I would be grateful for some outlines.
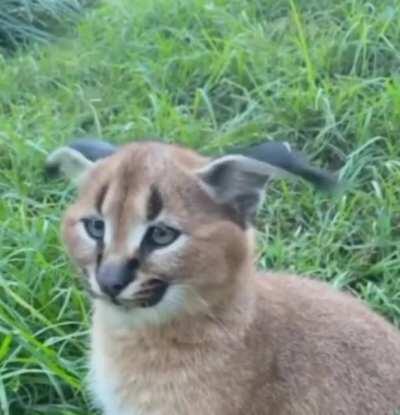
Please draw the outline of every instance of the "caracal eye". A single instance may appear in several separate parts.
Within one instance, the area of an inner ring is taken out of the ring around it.
[[[82,221],[84,225],[86,231],[90,237],[96,240],[102,240],[104,236],[105,228],[105,224],[103,220],[96,217],[90,217],[88,218],[84,218]]]
[[[159,225],[150,227],[147,233],[147,238],[148,242],[156,246],[156,247],[160,247],[168,245],[175,241],[179,237],[180,233],[179,231],[175,229],[165,225]]]

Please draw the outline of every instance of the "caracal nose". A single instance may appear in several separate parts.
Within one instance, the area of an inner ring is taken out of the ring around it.
[[[101,290],[106,294],[114,298],[118,296],[124,288],[125,288],[136,278],[136,271],[139,265],[139,261],[135,258],[133,259],[125,260],[117,262],[106,262],[101,265],[96,275],[96,278]]]

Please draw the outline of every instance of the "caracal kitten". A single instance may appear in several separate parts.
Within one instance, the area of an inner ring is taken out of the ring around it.
[[[183,147],[155,142],[137,142],[117,148],[103,142],[81,140],[52,152],[47,161],[48,172],[61,171],[79,186],[78,198],[67,211],[63,223],[63,237],[70,256],[81,270],[93,303],[90,362],[90,385],[95,401],[106,415],[395,415],[400,408],[400,332],[352,296],[338,292],[325,283],[290,275],[258,272],[255,266],[253,222],[267,182],[271,178],[284,175],[299,176],[321,187],[331,186],[334,180],[329,174],[312,167],[286,144],[270,142],[257,146],[243,154],[233,154],[211,160]]]

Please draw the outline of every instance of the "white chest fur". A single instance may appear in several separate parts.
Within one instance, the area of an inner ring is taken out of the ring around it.
[[[179,369],[163,373],[163,369],[159,367],[157,351],[145,348],[138,343],[135,335],[137,327],[133,324],[127,324],[120,314],[109,308],[105,309],[98,307],[94,314],[92,330],[92,344],[90,360],[90,387],[95,405],[101,409],[104,415],[142,415],[187,414],[186,410],[179,409],[180,394],[176,392],[174,385],[179,385],[183,382],[180,378],[185,377],[185,371]]]
[[[97,337],[93,335],[91,359],[90,384],[95,404],[103,410],[104,415],[188,415],[190,411],[187,396],[193,394],[194,386],[197,382],[195,373],[185,367],[167,368],[162,362],[158,362],[156,352],[151,350],[146,353],[143,349],[137,350],[129,341],[122,346],[116,338],[114,342],[111,338],[105,339],[102,335]]]
[[[197,356],[192,355],[176,359],[172,358],[159,362],[155,357],[154,351],[148,351],[148,364],[144,360],[142,352],[136,353],[135,349],[128,348],[131,358],[130,362],[125,359],[119,360],[123,355],[116,344],[115,352],[115,360],[110,353],[104,353],[103,344],[95,344],[92,349],[91,362],[91,388],[95,402],[105,415],[212,415],[233,414],[233,411],[220,410],[228,405],[227,398],[228,394],[223,393],[225,399],[221,400],[220,391],[223,379],[217,379],[216,385],[207,370],[203,372],[200,368],[209,365],[210,361],[215,362],[212,357]],[[222,375],[227,366],[227,362],[221,361],[221,365],[216,370]],[[135,359],[141,360],[142,363],[137,363]],[[225,373],[222,378],[226,379]]]
[[[121,399],[119,395],[119,390],[121,386],[121,379],[114,373],[108,370],[105,360],[100,351],[96,346],[92,350],[90,365],[90,387],[95,405],[102,410],[104,415],[147,415],[131,405],[127,406]]]
[[[95,404],[103,410],[104,415],[186,415],[190,413],[185,393],[192,393],[184,387],[184,380],[187,375],[190,381],[192,377],[189,373],[185,374],[182,370],[165,373],[159,372],[159,376],[153,374],[149,375],[145,373],[128,373],[128,364],[127,371],[121,370],[121,366],[116,362],[113,368],[113,362],[103,354],[101,348],[93,347],[91,361],[91,380],[90,384]],[[134,350],[132,354],[134,360]]]
[[[117,326],[115,319],[110,323],[105,316],[95,311],[92,332],[91,377],[91,388],[94,395],[94,399],[105,415],[209,415],[236,414],[242,389],[239,385],[248,384],[248,371],[239,356],[244,356],[246,350],[238,350],[238,337],[231,338],[225,330],[221,331],[218,325],[212,325],[216,331],[207,332],[207,346],[203,344],[204,338],[199,344],[196,330],[196,341],[187,335],[192,329],[187,326],[185,340],[170,335],[166,336],[164,331],[155,330],[150,332],[146,328],[145,335],[138,333],[137,328]],[[231,377],[231,371],[237,375]]]

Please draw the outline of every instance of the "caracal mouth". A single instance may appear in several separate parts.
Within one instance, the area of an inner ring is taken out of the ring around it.
[[[153,307],[160,303],[164,297],[169,287],[169,283],[163,280],[156,278],[154,278],[144,283],[131,299],[114,297],[108,295],[95,293],[92,289],[88,289],[88,292],[91,297],[95,299],[105,301],[118,307],[122,307],[127,309],[142,308],[148,308]]]

